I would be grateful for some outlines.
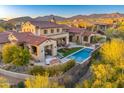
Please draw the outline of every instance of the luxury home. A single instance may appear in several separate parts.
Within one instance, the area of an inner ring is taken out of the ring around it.
[[[56,41],[45,36],[44,35],[38,36],[33,35],[31,32],[22,32],[20,33],[12,31],[10,32],[6,31],[1,33],[0,34],[0,52],[2,49],[3,45],[8,43],[17,44],[20,46],[24,47],[29,49],[30,53],[35,60],[40,61],[45,61],[45,55],[47,55],[56,56],[57,54],[57,46]]]
[[[87,29],[81,28],[76,28],[72,27],[68,30],[69,34],[69,38],[70,42],[75,42],[82,45],[92,44],[93,42],[93,37],[97,36],[103,38],[104,38],[105,41],[106,37],[104,34],[94,31],[96,32],[88,31]]]
[[[61,46],[64,45],[64,46],[69,44],[69,33],[67,31],[67,26],[63,25],[56,24],[55,22],[43,21],[29,21],[25,23],[22,25],[22,32],[31,32],[35,35],[37,36],[44,35],[57,41],[57,46]]]
[[[13,31],[9,31],[1,32],[0,35],[0,51],[2,51],[2,49],[3,45],[9,43],[16,44],[23,47],[27,48],[32,56],[32,58],[36,61],[41,62],[45,62],[47,57],[50,56],[55,57],[53,56],[57,56],[57,49],[60,47],[68,47],[71,41],[77,44],[83,45],[87,44],[91,44],[92,42],[92,37],[96,36],[100,36],[101,37],[106,38],[106,36],[101,34],[97,32],[87,31],[86,29],[71,27],[69,27],[65,25],[58,24],[54,22],[42,21],[28,21],[24,23],[23,23],[21,27],[21,31],[19,32]]]

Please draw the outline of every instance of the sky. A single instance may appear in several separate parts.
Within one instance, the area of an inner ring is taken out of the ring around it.
[[[124,13],[124,5],[110,5],[106,6],[102,5],[6,5],[2,6],[1,4],[0,9],[0,18],[12,18],[26,16],[35,17],[40,16],[51,15],[51,14],[65,17],[69,17],[77,15],[86,15],[93,14],[114,13],[118,12],[120,13]]]

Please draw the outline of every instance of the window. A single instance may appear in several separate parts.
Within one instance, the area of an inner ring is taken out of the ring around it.
[[[44,34],[47,34],[49,32],[46,30],[44,30]]]
[[[32,54],[38,55],[37,54],[37,48],[35,46],[31,46],[32,48]]]
[[[55,30],[51,29],[51,33],[54,33],[54,31]]]
[[[57,29],[57,33],[58,32],[61,30]]]
[[[64,32],[65,30],[65,32],[69,30],[70,29],[63,29]]]
[[[79,36],[77,36],[77,40],[79,40]]]
[[[84,41],[88,41],[88,36],[84,36]]]

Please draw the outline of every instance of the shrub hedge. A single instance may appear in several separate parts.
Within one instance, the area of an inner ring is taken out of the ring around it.
[[[42,66],[34,66],[33,68],[29,70],[29,74],[34,75],[41,74],[42,76],[45,72],[45,68]]]
[[[65,63],[51,66],[47,67],[38,66],[34,66],[33,68],[29,70],[29,74],[35,75],[38,74],[42,75],[46,73],[48,73],[50,77],[51,76],[56,76],[64,73],[70,69],[74,66],[75,66],[76,62],[73,60],[71,60]]]

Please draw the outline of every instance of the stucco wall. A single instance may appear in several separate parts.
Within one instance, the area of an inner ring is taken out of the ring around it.
[[[0,52],[2,52],[2,50],[3,44],[0,44]]]
[[[72,37],[72,42],[79,43],[77,44],[82,44],[82,38],[81,40],[82,36],[79,34],[70,34]],[[79,37],[79,39],[76,38]]]
[[[53,39],[66,38],[66,44],[69,44],[69,33],[65,33],[67,32],[59,34],[53,35],[49,35],[48,37]]]
[[[39,35],[43,34],[46,35],[52,35],[59,34],[63,32],[62,28],[49,28],[45,29],[39,29],[38,32]],[[47,34],[43,33],[46,31],[44,30],[47,30]],[[57,32],[57,29],[59,29],[59,32]],[[53,30],[53,34],[52,31],[51,30]]]
[[[22,32],[32,32],[33,34],[37,34],[36,30],[34,25],[33,25],[29,22],[27,22],[23,24],[22,27]]]
[[[63,28],[44,28],[40,29],[42,28],[36,29],[36,27],[29,22],[27,22],[23,24],[21,28],[22,28],[22,32],[31,32],[36,35],[42,35],[40,34],[45,35],[50,35],[59,34],[63,33]],[[47,34],[45,34],[45,30],[47,30]],[[56,30],[59,29],[59,31]],[[53,34],[52,31],[51,30],[53,30]]]
[[[45,46],[53,45],[52,46],[52,56],[56,56],[57,54],[57,44],[55,40],[48,40],[44,42],[40,45],[38,46],[37,47],[37,54],[36,58],[39,59],[39,60],[44,62],[45,60]]]

